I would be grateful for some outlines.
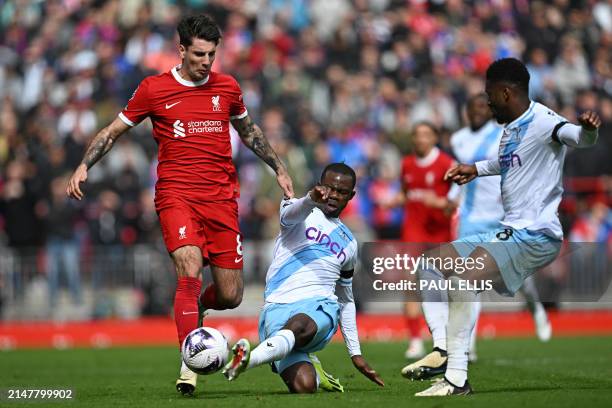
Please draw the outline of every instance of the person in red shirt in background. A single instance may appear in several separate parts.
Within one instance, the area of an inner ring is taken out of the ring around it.
[[[402,194],[395,200],[394,205],[403,205],[404,213],[401,240],[407,243],[435,243],[448,242],[452,241],[451,222],[451,211],[447,209],[440,209],[440,202],[446,202],[446,197],[452,184],[444,180],[444,175],[454,164],[452,157],[440,150],[436,145],[438,138],[438,130],[434,125],[428,122],[420,122],[414,127],[413,136],[413,153],[404,157],[401,167],[401,174]],[[418,302],[405,302],[405,313],[410,339],[410,344],[404,356],[408,359],[419,359],[426,353],[419,331],[420,306]]]
[[[242,272],[243,256],[236,198],[239,194],[238,177],[232,160],[229,130],[231,123],[244,143],[276,172],[278,183],[287,199],[293,197],[292,182],[285,167],[258,126],[254,124],[243,103],[242,92],[237,82],[232,76],[212,71],[212,67],[221,35],[219,27],[209,16],[199,15],[182,19],[177,28],[180,39],[179,49],[181,64],[160,75],[147,77],[140,84],[124,109],[112,123],[103,129],[91,140],[81,163],[70,178],[66,191],[68,196],[79,200],[84,197],[79,185],[86,181],[88,170],[106,154],[122,134],[148,117],[152,120],[154,138],[158,145],[158,161],[155,203],[165,243],[177,271],[177,285],[174,304],[174,313],[180,347],[186,335],[199,326],[199,304],[205,309],[223,310],[237,307],[242,302],[243,284]],[[175,387],[183,394],[192,395],[198,376],[183,364]],[[210,263],[213,280],[202,293],[201,269]]]

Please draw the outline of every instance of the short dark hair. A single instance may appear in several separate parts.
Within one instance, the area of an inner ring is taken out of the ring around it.
[[[339,163],[332,163],[327,165],[322,172],[321,176],[321,180],[323,180],[328,172],[332,172],[344,175],[351,177],[352,183],[352,188],[354,189],[356,182],[356,174],[354,170],[349,166],[344,163],[337,162]]]
[[[203,15],[195,15],[186,17],[181,20],[178,25],[177,28],[180,40],[180,44],[186,47],[192,45],[194,37],[218,44],[222,36],[219,27],[216,23],[210,16],[201,14]]]
[[[486,80],[492,82],[505,82],[518,87],[528,94],[530,75],[525,65],[517,59],[513,58],[504,58],[495,61],[489,66],[486,72]]]

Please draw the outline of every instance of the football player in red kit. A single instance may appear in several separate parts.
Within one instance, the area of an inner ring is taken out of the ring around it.
[[[454,162],[451,156],[441,151],[436,145],[438,136],[437,130],[433,125],[423,121],[415,127],[413,136],[414,153],[403,158],[401,169],[401,179],[404,195],[404,217],[402,231],[402,241],[416,243],[438,243],[451,241],[451,219],[447,212],[433,204],[436,200],[445,199],[452,185],[443,179],[444,175],[452,166]]]
[[[278,183],[286,197],[293,197],[292,182],[285,168],[258,126],[254,124],[243,103],[241,88],[232,76],[212,71],[212,66],[221,35],[219,27],[209,16],[200,15],[184,18],[177,26],[181,64],[162,74],[145,78],[140,84],[124,109],[112,123],[100,131],[89,144],[82,161],[70,179],[67,189],[68,196],[81,200],[83,196],[80,186],[87,178],[87,171],[110,150],[118,138],[129,129],[149,116],[153,125],[153,136],[158,145],[158,160],[155,202],[165,243],[176,268],[178,278],[174,304],[175,321],[180,345],[187,334],[198,326],[198,300],[205,309],[219,310],[237,307],[242,302],[243,282],[242,275],[243,255],[236,198],[239,194],[238,177],[232,160],[229,129],[232,124],[244,143],[276,172]],[[192,394],[198,377],[183,364],[176,389],[184,394]],[[213,281],[202,293],[201,270],[208,263],[211,267]]]
[[[436,147],[438,132],[434,125],[427,122],[421,122],[415,126],[413,134],[413,149],[414,153],[404,157],[401,167],[402,196],[399,201],[404,204],[404,215],[401,238],[403,242],[414,243],[438,243],[451,241],[451,217],[448,210],[440,209],[440,201],[446,202],[446,197],[452,184],[444,180],[444,176],[454,163],[453,158]],[[405,311],[409,333],[411,340],[405,355],[408,359],[419,359],[426,353],[419,331],[419,322],[420,308],[417,302],[406,302]]]

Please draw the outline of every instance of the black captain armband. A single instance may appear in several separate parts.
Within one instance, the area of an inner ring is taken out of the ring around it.
[[[559,130],[565,125],[569,123],[571,123],[567,121],[561,121],[563,122],[559,122],[554,128],[552,134],[552,140],[556,141],[558,143],[563,145],[564,144],[560,139],[558,135]]]

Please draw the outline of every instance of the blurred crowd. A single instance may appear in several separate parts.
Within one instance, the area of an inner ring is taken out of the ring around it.
[[[378,204],[399,191],[398,175],[401,156],[410,152],[413,124],[426,119],[440,128],[439,147],[449,152],[449,136],[465,124],[463,107],[467,97],[484,90],[483,76],[489,63],[500,57],[515,56],[526,62],[531,74],[531,96],[573,121],[583,110],[596,109],[604,119],[597,148],[568,153],[565,176],[585,179],[580,188],[572,189],[562,207],[565,231],[580,239],[610,239],[610,200],[612,165],[612,1],[582,0],[524,1],[512,0],[175,0],[0,0],[0,244],[34,260],[29,267],[41,270],[37,250],[47,248],[43,269],[51,277],[90,249],[104,247],[111,255],[138,243],[154,244],[163,251],[153,203],[157,151],[148,120],[121,138],[110,154],[90,171],[83,202],[67,201],[64,194],[67,177],[80,161],[89,138],[116,116],[142,79],[178,64],[176,25],[184,14],[205,12],[213,16],[224,30],[214,69],[233,74],[240,83],[249,112],[288,165],[298,195],[307,191],[327,162],[344,161],[358,170],[358,193],[345,215],[346,222],[364,239],[398,237],[402,209],[390,209]],[[235,139],[234,156],[241,180],[240,215],[245,241],[267,240],[275,236],[280,193],[270,169]],[[66,273],[79,275],[78,269]]]

